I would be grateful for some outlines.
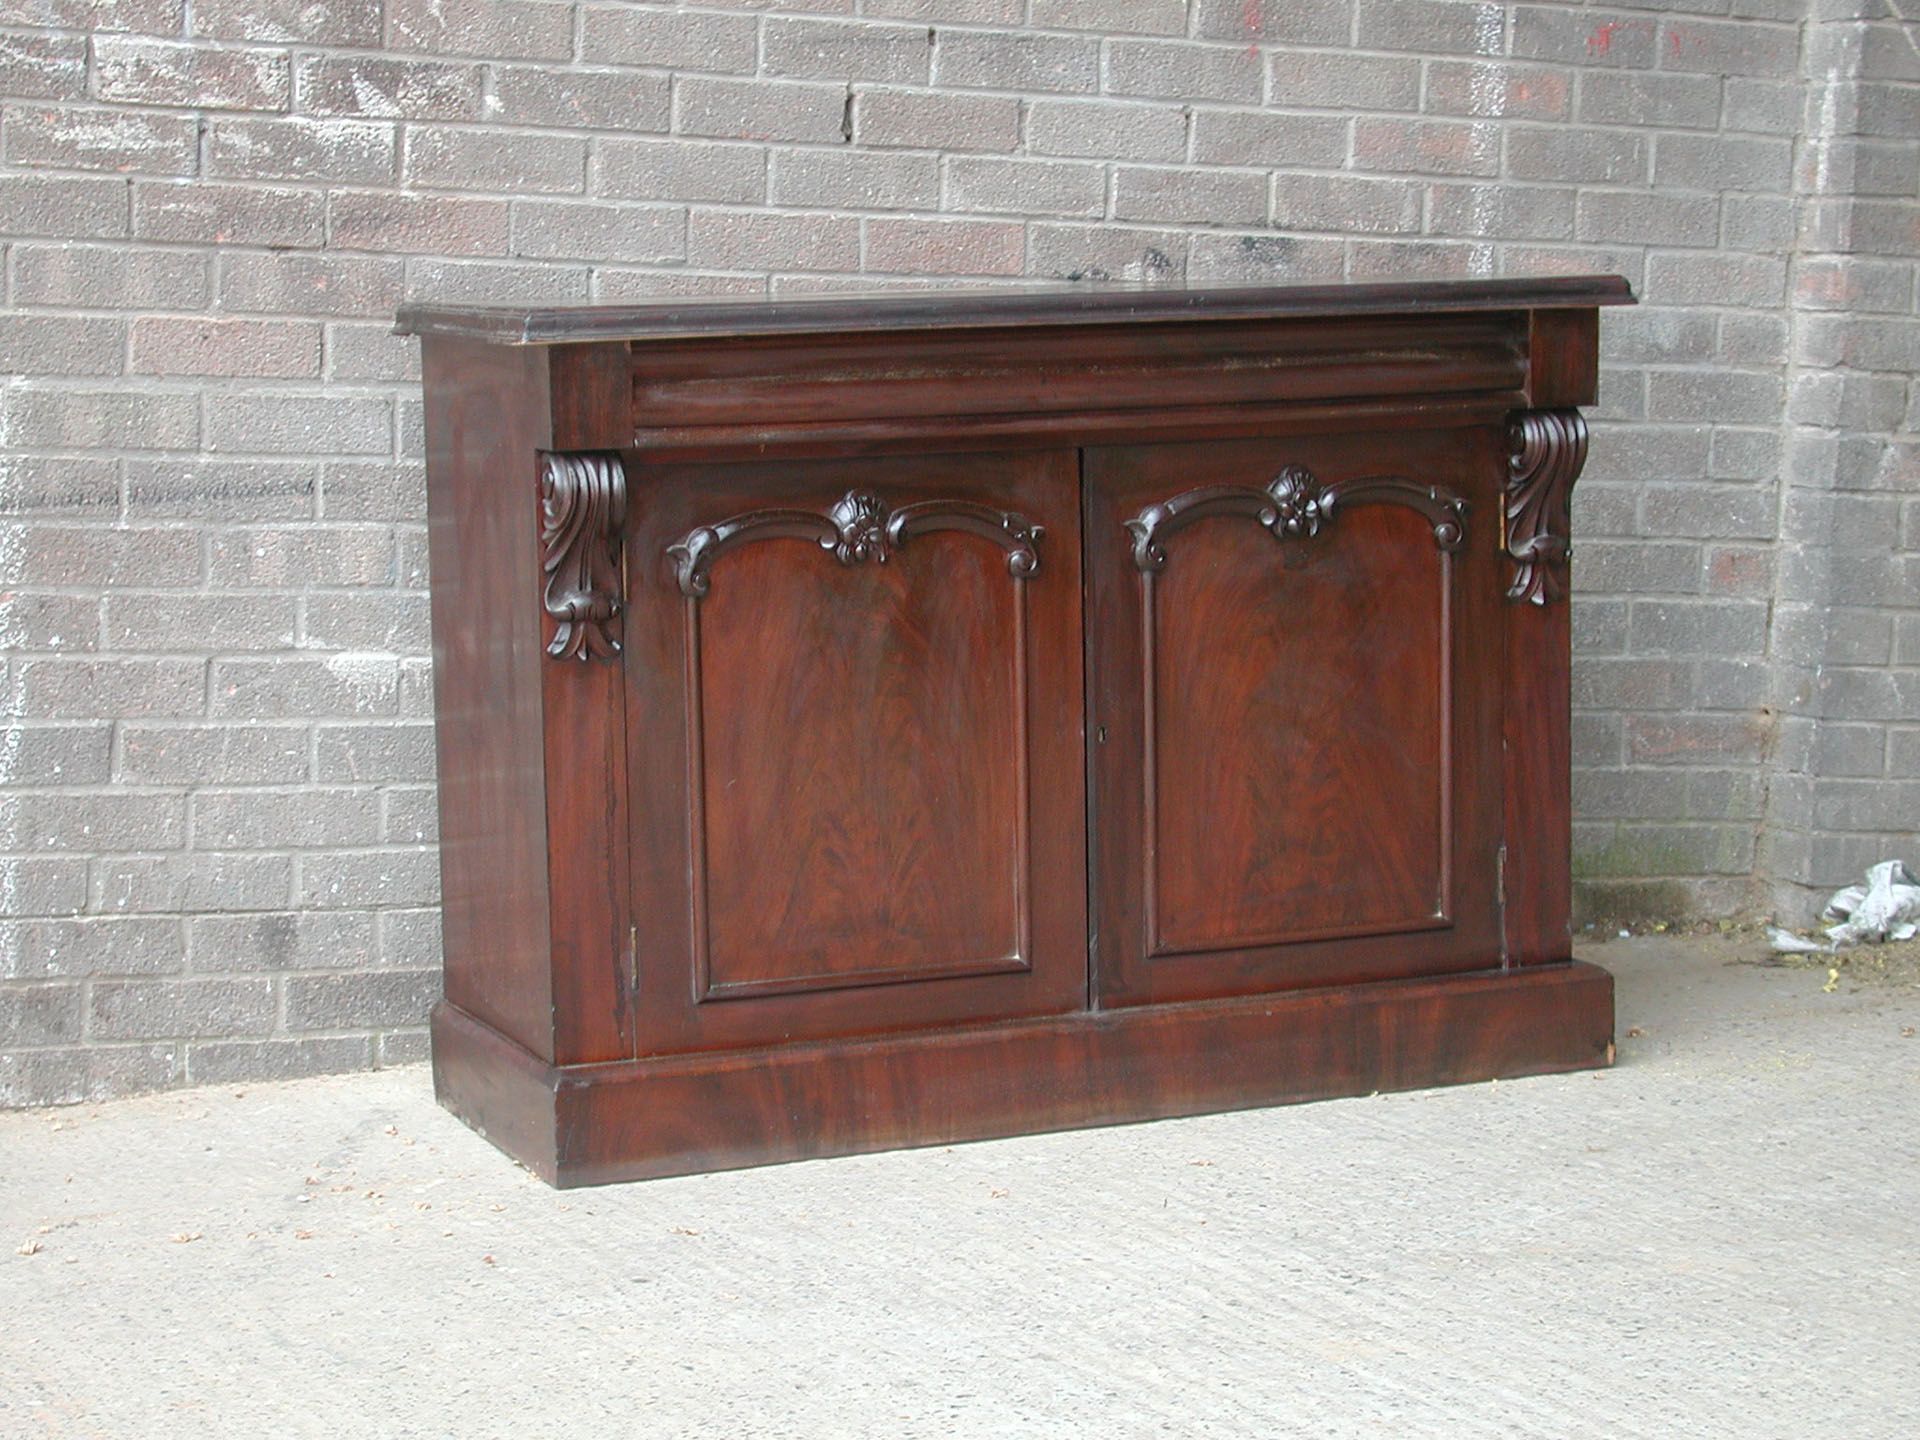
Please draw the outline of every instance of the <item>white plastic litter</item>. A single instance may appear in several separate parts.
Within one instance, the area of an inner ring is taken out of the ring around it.
[[[1867,884],[1850,886],[1836,892],[1821,915],[1823,920],[1838,922],[1826,926],[1827,943],[1822,944],[1777,928],[1769,929],[1769,941],[1778,953],[1827,953],[1856,945],[1911,940],[1920,934],[1920,879],[1899,859],[1874,864],[1867,872]]]
[[[1797,954],[1823,954],[1832,952],[1832,944],[1813,941],[1776,927],[1771,927],[1768,932],[1771,946],[1776,953]]]
[[[1920,881],[1901,860],[1893,860],[1874,865],[1868,872],[1865,893],[1860,895],[1858,887],[1849,887],[1833,896],[1823,917],[1841,921],[1827,931],[1836,944],[1877,943],[1886,940],[1911,940],[1920,928]]]

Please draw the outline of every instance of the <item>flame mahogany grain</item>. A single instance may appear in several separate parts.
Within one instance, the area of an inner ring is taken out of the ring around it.
[[[1597,1065],[1611,1061],[1611,978],[1569,958],[1567,491],[1578,477],[1597,372],[1597,307],[1632,300],[1617,277],[1221,291],[1092,290],[564,310],[407,307],[400,327],[424,337],[447,997],[433,1017],[436,1084],[443,1102],[554,1184],[590,1183]]]

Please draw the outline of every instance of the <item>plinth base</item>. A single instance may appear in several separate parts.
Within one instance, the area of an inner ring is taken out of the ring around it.
[[[668,1176],[796,1160],[965,1141],[1606,1066],[1613,1061],[1613,981],[1591,963],[1571,963],[1227,1000],[1110,1010],[837,1041],[554,1067],[446,1002],[435,1008],[432,1027],[435,1086],[440,1102],[549,1183],[563,1187]]]

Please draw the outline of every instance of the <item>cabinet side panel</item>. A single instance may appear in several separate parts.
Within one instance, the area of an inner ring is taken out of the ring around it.
[[[549,443],[545,352],[430,339],[424,345],[431,579],[445,983],[447,1000],[547,1060],[553,1056],[542,719],[542,690],[536,456]]]

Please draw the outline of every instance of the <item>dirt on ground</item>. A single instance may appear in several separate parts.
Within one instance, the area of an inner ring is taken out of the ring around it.
[[[1831,971],[1830,981],[1844,979],[1850,982],[1905,988],[1920,988],[1920,940],[1853,947],[1830,954],[1772,955],[1757,963],[1790,968]]]
[[[1765,944],[1770,925],[1762,921],[1706,921],[1660,922],[1630,926],[1587,926],[1575,937],[1584,944],[1599,944],[1641,936],[1658,935],[1691,939],[1723,939],[1739,950],[1728,954],[1727,963],[1830,973],[1828,983],[1920,989],[1920,940],[1855,946],[1833,952],[1784,954],[1771,952]],[[1825,933],[1817,929],[1793,932],[1812,942],[1825,943]]]

